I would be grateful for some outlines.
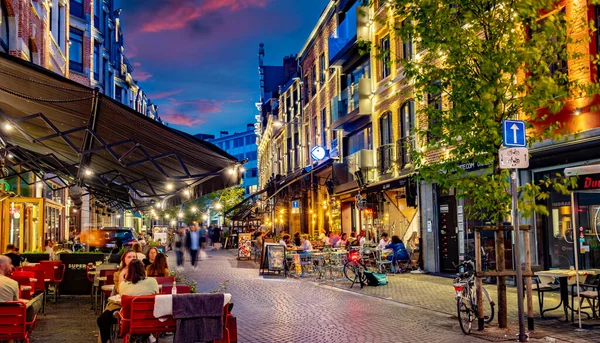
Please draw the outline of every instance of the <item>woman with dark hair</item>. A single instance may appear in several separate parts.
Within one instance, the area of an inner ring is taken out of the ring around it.
[[[392,273],[396,272],[395,267],[398,261],[408,261],[409,257],[408,253],[401,239],[397,235],[393,235],[391,241],[391,243],[384,247],[387,249],[392,249],[394,253],[387,258],[392,260]]]
[[[146,258],[142,251],[142,247],[140,243],[138,242],[137,242],[132,245],[132,249],[135,253],[136,252],[137,259],[142,260]]]
[[[114,286],[119,288],[119,294],[123,295],[134,296],[150,295],[157,294],[159,290],[158,284],[155,278],[147,278],[143,264],[141,261],[134,258],[130,259],[129,256],[133,257],[136,255],[132,250],[122,255],[127,256],[125,260],[127,265],[126,269],[119,274],[124,275],[125,280]],[[101,342],[105,343],[111,339],[111,326],[117,322],[113,313],[121,308],[120,304],[109,301],[105,310],[97,319],[97,324],[99,328]]]
[[[156,247],[150,247],[146,254],[146,259],[145,257],[142,261],[146,267],[147,267],[155,262],[156,256],[160,253]]]
[[[155,258],[154,262],[146,267],[147,276],[156,277],[162,277],[169,276],[168,262],[166,256],[162,253],[158,253]]]

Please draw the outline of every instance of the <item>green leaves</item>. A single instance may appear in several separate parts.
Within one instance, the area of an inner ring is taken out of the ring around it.
[[[414,81],[415,98],[419,100],[417,115],[420,119],[415,132],[421,147],[412,153],[421,178],[445,188],[456,188],[460,196],[471,200],[468,208],[471,218],[502,221],[509,215],[510,199],[508,171],[499,169],[498,151],[502,144],[501,124],[504,119],[527,119],[531,142],[549,138],[559,139],[565,135],[562,124],[552,120],[552,114],[562,109],[569,94],[597,92],[598,86],[582,85],[569,79],[566,60],[578,57],[567,52],[566,45],[576,43],[571,35],[576,19],[567,19],[565,8],[559,8],[553,0],[395,0],[393,8],[397,16],[404,18],[403,24],[395,29],[401,41],[411,38],[416,42],[417,58],[410,61],[402,60],[396,61],[403,66],[405,75]],[[570,185],[560,177],[537,184],[526,184],[521,187],[520,209],[525,217],[536,211],[543,214],[548,213],[539,203],[548,198],[548,188],[564,193],[568,191]],[[470,162],[488,165],[487,169],[468,173],[459,165]],[[542,122],[549,128],[542,134],[532,132],[533,124]],[[433,95],[442,93],[442,103],[439,107]],[[587,18],[586,14],[571,13],[571,18]]]

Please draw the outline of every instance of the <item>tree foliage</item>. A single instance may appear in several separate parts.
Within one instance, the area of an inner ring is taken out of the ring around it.
[[[566,47],[577,43],[568,32],[578,25],[594,25],[586,22],[587,13],[573,13],[567,22],[564,9],[558,8],[555,0],[395,0],[390,3],[395,14],[403,21],[392,28],[402,41],[413,39],[417,52],[412,60],[398,60],[404,68],[404,74],[414,82],[415,97],[418,103],[416,134],[422,147],[412,152],[420,177],[446,188],[453,187],[458,190],[458,196],[470,198],[472,203],[467,209],[471,218],[501,223],[510,213],[509,171],[499,168],[498,150],[502,145],[501,122],[507,119],[521,119],[527,122],[530,143],[543,139],[564,136],[562,123],[554,122],[542,133],[534,133],[533,124],[549,121],[551,115],[562,108],[569,97],[599,93],[595,85],[569,79],[565,60],[580,58],[577,52],[569,52]],[[565,192],[570,182],[559,177],[536,184],[522,185],[520,208],[525,216],[536,210],[545,213],[537,200],[543,200],[549,188]],[[459,166],[467,162],[488,166],[485,171],[467,172]],[[442,98],[442,106],[434,106],[440,94]],[[538,109],[549,109],[545,113]]]
[[[188,202],[183,205],[183,209],[180,207],[175,207],[165,210],[160,213],[160,217],[169,214],[171,219],[175,219],[180,212],[184,214],[183,218],[178,219],[188,223],[195,221],[201,222],[206,221],[201,218],[210,211],[213,215],[215,212],[222,213],[226,212],[240,202],[244,200],[244,188],[240,186],[232,187],[210,193],[194,200]],[[214,207],[218,203],[222,204],[222,208],[218,210]],[[196,208],[196,212],[192,211],[192,208]]]

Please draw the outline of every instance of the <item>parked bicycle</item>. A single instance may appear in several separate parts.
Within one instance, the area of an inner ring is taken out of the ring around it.
[[[364,271],[368,269],[362,260],[361,252],[358,250],[354,250],[349,252],[348,260],[345,264],[343,270],[343,274],[348,280],[352,282],[351,289],[355,283],[359,283],[362,288],[366,283],[366,277]]]
[[[467,260],[456,266],[459,272],[454,282],[454,288],[456,292],[457,309],[458,319],[460,327],[464,334],[470,334],[473,320],[477,317],[478,308],[475,293],[475,275],[474,271],[475,267],[473,261]],[[491,299],[486,289],[482,287],[483,299],[483,309],[484,321],[487,325],[494,319],[494,303]]]

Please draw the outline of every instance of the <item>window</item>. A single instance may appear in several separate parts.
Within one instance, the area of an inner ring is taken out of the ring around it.
[[[398,151],[401,151],[401,165],[403,166],[412,161],[410,154],[411,149],[414,149],[415,145],[414,146],[415,142],[412,136],[412,132],[414,128],[415,122],[415,105],[414,100],[408,100],[401,106],[400,113],[400,132],[401,138],[398,147]]]
[[[58,12],[57,29],[57,41],[58,45],[62,47],[63,45],[63,36],[62,38],[63,32],[63,27],[62,29],[63,23],[63,15],[64,15],[63,11],[65,10],[64,6],[59,6]]]
[[[412,37],[408,37],[404,42],[403,40],[402,44],[403,58],[407,61],[412,61],[413,59],[413,44]]]
[[[223,144],[223,149],[228,150],[226,149],[230,149],[230,141],[224,141]]]
[[[309,98],[308,87],[309,83],[308,74],[307,74],[304,76],[302,89],[303,99],[303,104],[306,104]]]
[[[100,30],[100,22],[99,24],[100,13],[102,10],[101,5],[101,1],[103,0],[94,0],[94,27],[98,30]]]
[[[391,64],[390,51],[390,38],[388,34],[380,40],[381,63],[381,80],[389,76],[391,71],[391,67],[390,62]]]
[[[367,149],[372,149],[372,129],[370,125],[362,129],[351,134],[345,138],[345,143],[343,146],[344,152],[344,156],[348,156],[360,150]]]
[[[121,103],[122,103],[122,96],[123,88],[117,85],[116,84],[115,91],[115,100],[116,100]]]
[[[321,121],[321,146],[326,149],[327,144],[326,140],[327,136],[327,129],[326,131],[327,123],[327,113],[326,108],[322,108]]]
[[[379,122],[380,130],[379,134],[380,138],[380,145],[387,145],[393,143],[392,116],[391,112],[386,112],[380,117]]]
[[[253,177],[257,177],[258,175],[258,169],[256,168],[252,168],[251,172],[251,176]]]
[[[235,138],[233,142],[233,146],[234,148],[244,146],[244,138],[242,137],[238,138]]]
[[[0,50],[7,53],[9,52],[9,35],[8,14],[7,10],[3,1],[0,1]]]
[[[76,16],[80,18],[84,18],[84,11],[83,0],[71,0],[70,3],[70,14]]]
[[[377,155],[378,153],[378,162],[379,170],[381,174],[388,174],[393,171],[393,155],[394,145],[392,144],[393,140],[392,117],[392,113],[388,111],[383,114],[379,119],[379,145]]]
[[[245,139],[245,145],[252,145],[256,143],[256,139],[254,135],[250,136],[247,136]]]
[[[70,61],[69,65],[69,69],[76,72],[83,73],[83,31],[72,27],[70,29],[70,38],[69,57]]]
[[[320,82],[322,86],[325,83],[326,79],[326,72],[327,74],[326,66],[325,55],[323,52],[320,57]]]
[[[94,62],[93,70],[93,74],[94,78],[97,82],[99,81],[100,63],[100,46],[98,42],[94,42],[94,47],[93,64]]]
[[[312,67],[311,83],[312,81],[311,85],[312,93],[311,91],[312,96],[314,96],[316,95],[317,85],[317,69],[316,65]]]
[[[434,140],[438,135],[433,132],[441,132],[441,130],[436,127],[438,123],[441,116],[442,106],[442,102],[441,89],[434,93],[429,93],[427,96],[427,102],[430,109],[428,119],[429,121],[428,126],[427,139],[428,143]],[[440,82],[435,80],[434,84],[439,86]]]
[[[256,160],[257,158],[257,152],[255,151],[250,151],[252,152],[247,152],[246,154],[246,158],[250,161]]]

